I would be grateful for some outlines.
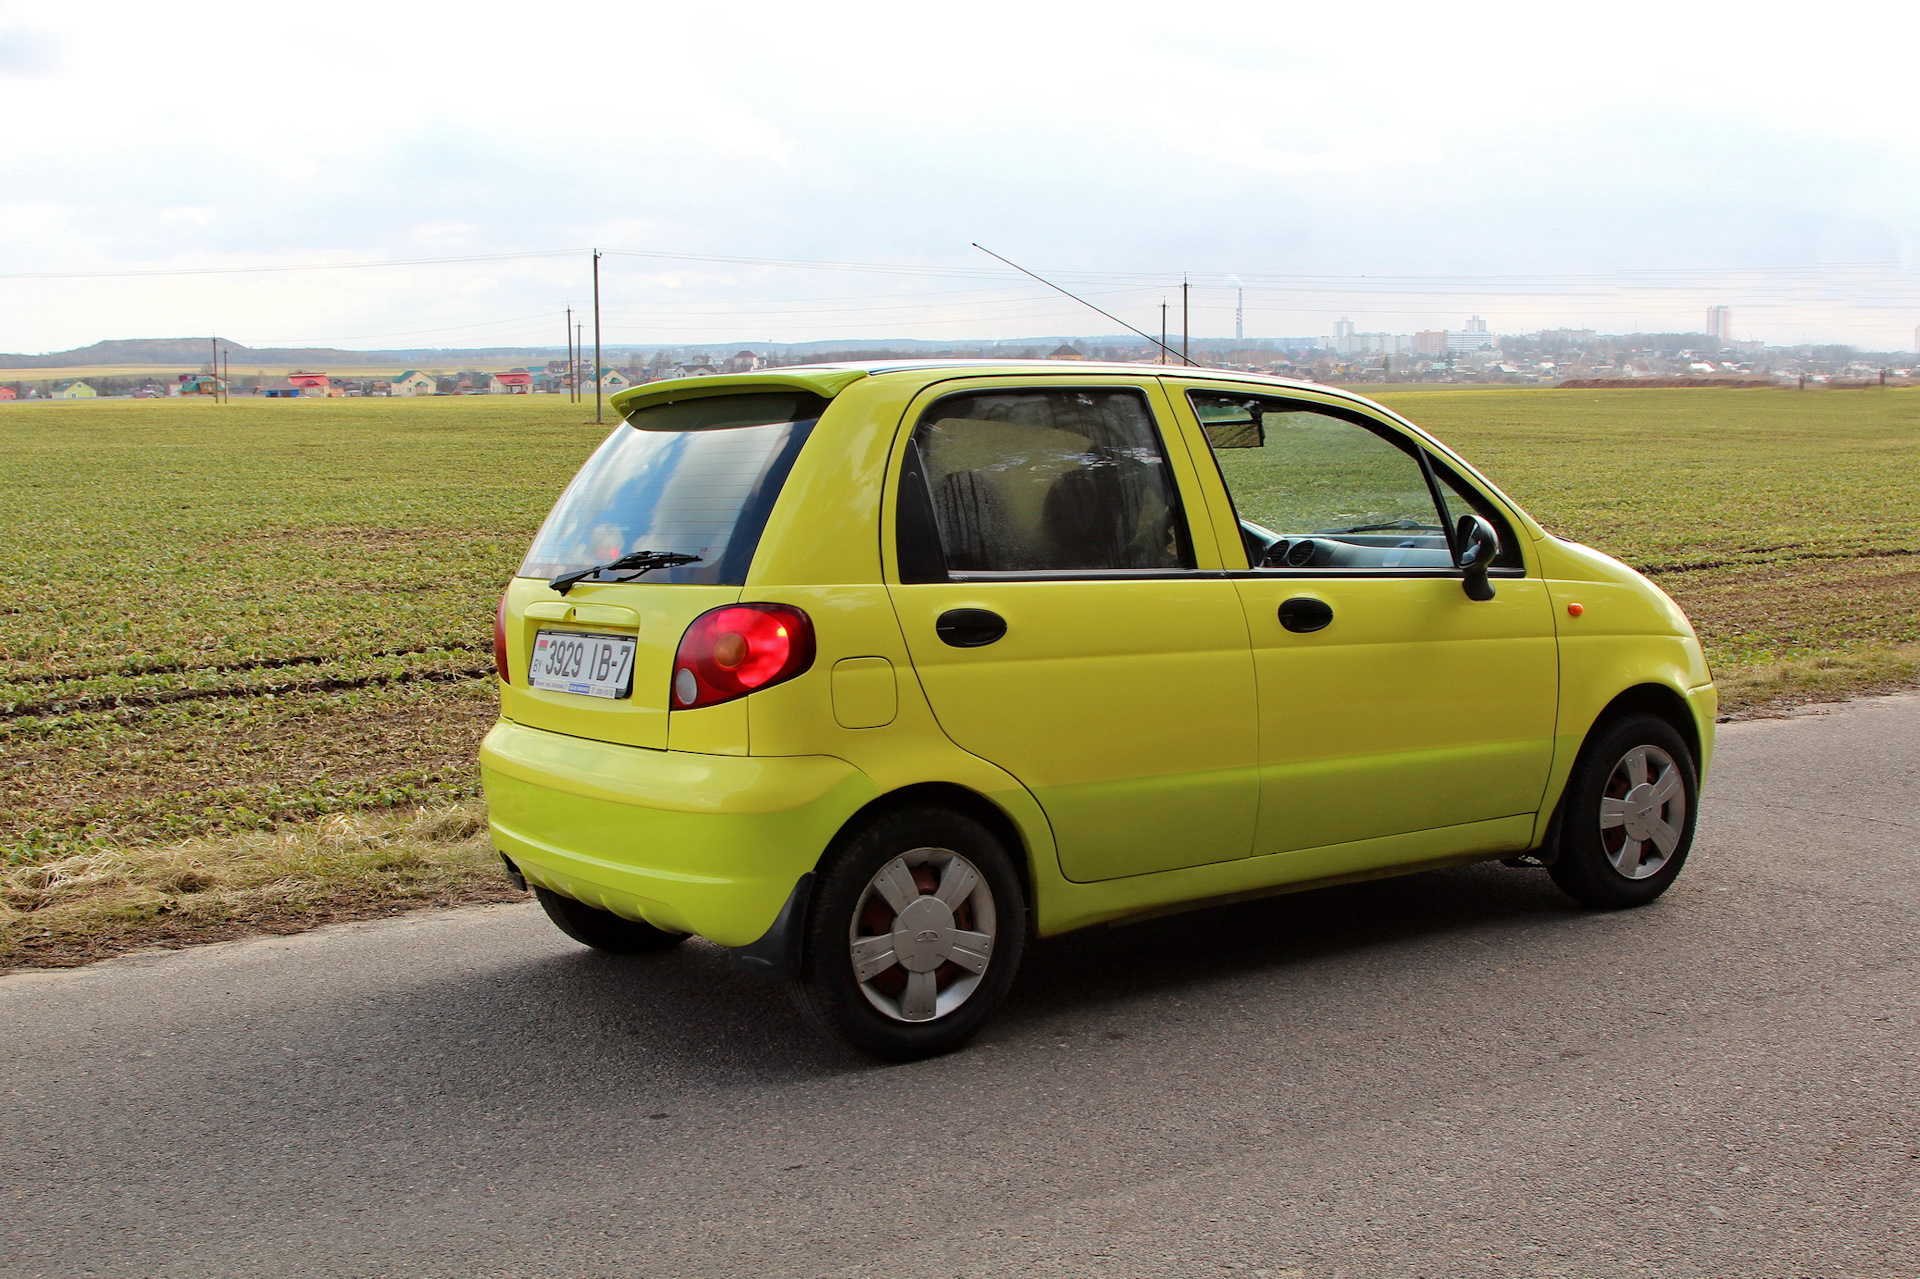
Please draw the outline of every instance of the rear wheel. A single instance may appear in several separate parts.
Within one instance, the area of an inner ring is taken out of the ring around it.
[[[820,871],[807,914],[800,971],[792,987],[800,1007],[820,1029],[855,1048],[884,1060],[913,1060],[956,1049],[978,1031],[1010,987],[1025,945],[1026,904],[1021,882],[1007,851],[984,826],[961,813],[926,806],[881,814],[840,845]]]
[[[686,940],[687,934],[670,932],[590,906],[542,887],[536,887],[534,891],[541,906],[553,924],[572,939],[595,949],[614,954],[639,954],[668,950]]]
[[[1600,728],[1583,749],[1567,785],[1558,856],[1549,871],[1561,889],[1586,906],[1610,909],[1642,905],[1660,896],[1677,877],[1691,848],[1697,805],[1697,774],[1691,751],[1679,733],[1666,721],[1647,715],[1634,715]]]

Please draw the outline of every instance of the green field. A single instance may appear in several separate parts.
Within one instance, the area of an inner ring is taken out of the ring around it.
[[[1381,395],[1380,399],[1456,447],[1554,533],[1601,548],[1650,574],[1688,610],[1720,675],[1747,675],[1780,662],[1832,662],[1920,642],[1920,392],[1901,390],[1798,392],[1779,390],[1528,390]]]
[[[259,830],[333,813],[380,810],[400,815],[465,802],[477,791],[472,749],[492,716],[491,611],[547,505],[602,433],[561,397],[468,399],[81,403],[0,406],[7,524],[0,538],[11,571],[0,596],[0,867],[23,868],[15,905],[35,903],[32,868],[106,851]],[[1920,392],[1474,390],[1381,395],[1473,460],[1551,529],[1649,569],[1695,618],[1733,705],[1912,678],[1920,621]]]
[[[344,809],[444,801],[473,792],[472,744],[490,713],[491,610],[545,508],[600,434],[564,399],[501,401],[474,397],[407,401],[292,401],[213,404],[116,402],[10,406],[0,417],[8,458],[4,498],[14,515],[0,539],[12,569],[0,614],[0,742],[7,788],[0,844],[9,860],[43,857],[83,840],[170,837]]]

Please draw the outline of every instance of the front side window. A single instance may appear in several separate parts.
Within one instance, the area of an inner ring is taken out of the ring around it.
[[[742,585],[771,508],[811,427],[826,405],[824,398],[806,392],[786,391],[693,398],[639,409],[618,426],[575,476],[543,525],[519,571],[521,576],[551,577],[607,563],[634,551],[651,550],[697,555],[698,562],[648,573],[644,581]]]
[[[1146,398],[1137,388],[1116,389],[1032,389],[963,393],[943,398],[924,413],[914,433],[902,501],[903,530],[913,504],[929,512],[941,573],[1037,573],[1181,570],[1194,564],[1172,474]],[[909,553],[903,542],[903,574]]]
[[[1452,559],[1444,513],[1439,510],[1418,457],[1410,448],[1349,418],[1294,401],[1260,395],[1196,390],[1188,393],[1233,502],[1255,568],[1322,568],[1352,570],[1451,569]]]

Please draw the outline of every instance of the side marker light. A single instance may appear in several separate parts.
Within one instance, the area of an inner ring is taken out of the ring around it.
[[[1584,605],[1578,602],[1568,603],[1566,611],[1571,617],[1580,617],[1585,611]]]

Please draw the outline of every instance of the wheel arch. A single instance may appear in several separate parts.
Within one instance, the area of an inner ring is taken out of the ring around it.
[[[1022,889],[1026,896],[1029,916],[1034,912],[1034,876],[1031,862],[1032,850],[1017,821],[1003,808],[981,792],[955,783],[931,781],[905,785],[874,798],[848,817],[822,852],[820,863],[824,862],[850,833],[879,813],[917,805],[929,805],[950,808],[980,822],[1003,844],[1020,877]]]
[[[1697,784],[1703,782],[1706,763],[1700,723],[1687,696],[1675,687],[1658,679],[1643,679],[1617,692],[1591,716],[1573,749],[1565,750],[1570,738],[1561,736],[1563,754],[1555,762],[1553,779],[1549,792],[1553,801],[1539,813],[1531,852],[1551,858],[1559,835],[1569,781],[1579,761],[1599,732],[1615,721],[1636,713],[1650,714],[1669,724],[1681,737],[1693,758]]]
[[[1644,682],[1625,689],[1606,704],[1594,718],[1582,738],[1582,750],[1603,726],[1632,714],[1645,713],[1665,721],[1679,733],[1691,753],[1696,771],[1700,768],[1703,758],[1701,737],[1698,724],[1687,700],[1679,691],[1663,683]]]

